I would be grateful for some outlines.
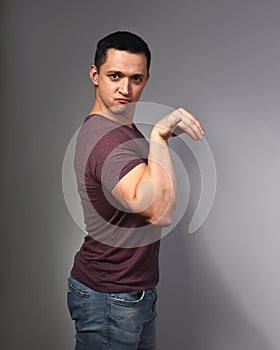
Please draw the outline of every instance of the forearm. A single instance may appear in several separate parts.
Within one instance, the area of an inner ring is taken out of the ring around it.
[[[151,132],[150,146],[147,166],[138,187],[138,199],[136,196],[136,201],[141,197],[150,196],[152,202],[145,210],[140,213],[147,218],[148,221],[154,224],[165,226],[171,224],[174,211],[176,206],[177,192],[177,185],[173,162],[167,140],[162,139],[156,132]]]

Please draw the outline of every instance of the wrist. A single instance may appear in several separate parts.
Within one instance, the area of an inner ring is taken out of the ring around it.
[[[163,143],[167,143],[168,138],[171,136],[166,133],[163,133],[160,127],[156,126],[154,126],[151,132],[150,137],[150,141],[154,141]]]

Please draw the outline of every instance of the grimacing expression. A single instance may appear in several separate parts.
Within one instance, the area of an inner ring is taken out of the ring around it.
[[[149,77],[149,74],[147,70],[147,60],[145,54],[141,53],[132,53],[115,49],[108,49],[106,62],[99,67],[99,72],[95,66],[91,66],[90,73],[91,78],[96,88],[96,101],[102,110],[106,110],[110,108],[115,113],[123,113],[129,103],[136,102],[138,101],[147,82]]]

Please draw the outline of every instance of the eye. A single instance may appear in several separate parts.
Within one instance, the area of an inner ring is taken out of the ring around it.
[[[110,80],[115,80],[119,79],[119,75],[116,73],[112,73],[108,76],[112,79]]]
[[[142,82],[143,79],[142,78],[140,75],[134,75],[136,76],[132,76],[134,77],[132,78],[134,82],[138,83]]]

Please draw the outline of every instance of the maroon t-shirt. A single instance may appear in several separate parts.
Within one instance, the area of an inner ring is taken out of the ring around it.
[[[83,209],[87,235],[81,248],[75,256],[74,263],[71,273],[77,280],[95,290],[106,292],[121,292],[147,289],[155,286],[158,282],[159,278],[158,259],[161,234],[161,229],[148,223],[140,216],[132,212],[128,212],[112,197],[111,192],[121,178],[136,166],[147,161],[149,148],[149,144],[133,123],[133,128],[117,123],[100,115],[90,115],[85,120],[79,132],[76,147],[74,164],[81,201]]]

